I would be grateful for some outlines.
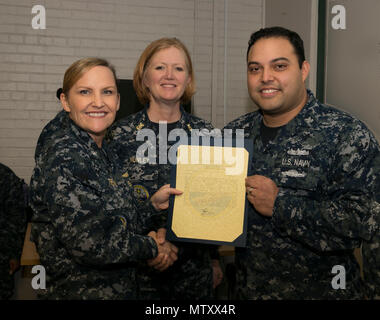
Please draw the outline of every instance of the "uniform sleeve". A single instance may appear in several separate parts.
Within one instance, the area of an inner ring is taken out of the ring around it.
[[[380,184],[379,175],[379,147],[376,141],[368,131],[358,130],[348,135],[338,144],[331,172],[331,184],[325,188],[317,199],[298,194],[297,190],[281,189],[276,200],[272,221],[276,230],[320,251],[325,251],[356,248],[360,246],[362,240],[371,241],[378,229],[380,213],[376,204],[376,186]]]
[[[142,229],[144,233],[147,233],[153,230],[157,230],[160,228],[166,228],[167,226],[167,222],[166,224],[168,214],[167,210],[162,210],[158,211],[154,208],[150,198],[146,200],[143,203],[138,205],[138,211],[139,213],[143,213],[142,217],[143,221],[143,229]]]
[[[62,243],[78,263],[90,265],[102,265],[114,263],[122,263],[149,259],[157,256],[157,247],[155,241],[150,237],[134,233],[136,222],[135,208],[131,204],[127,207],[123,206],[118,207],[117,202],[105,200],[99,192],[89,183],[84,183],[82,179],[78,179],[68,168],[62,167],[56,172],[50,170],[50,175],[46,183],[46,190],[43,202],[47,204],[51,223],[55,229],[58,240]]]
[[[6,227],[2,232],[7,233],[7,240],[5,244],[8,248],[9,259],[20,259],[26,227],[26,220],[25,201],[23,185],[23,181],[10,171],[6,176],[6,181],[3,182],[6,187],[6,195],[4,201],[4,216]]]
[[[115,123],[111,128],[106,138],[109,144],[113,151],[119,158],[123,162],[128,161],[131,155],[130,140],[133,139],[134,143],[136,138],[133,134],[134,131],[132,119],[127,121],[128,117],[127,119],[123,119],[119,122]]]
[[[362,247],[363,267],[364,279],[367,290],[367,297],[371,299],[380,299],[380,187],[379,178],[380,172],[377,172],[378,179],[376,194],[377,198],[373,203],[374,208],[373,209],[377,214],[378,227],[377,231],[371,241],[363,241]],[[380,159],[378,159],[378,164],[380,168]]]

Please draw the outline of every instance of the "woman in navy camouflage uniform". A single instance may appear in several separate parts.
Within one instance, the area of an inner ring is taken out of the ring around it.
[[[191,59],[187,49],[182,42],[175,38],[161,38],[149,44],[141,55],[135,69],[133,82],[135,90],[140,101],[146,108],[139,112],[119,121],[112,130],[113,143],[120,158],[123,162],[123,172],[130,177],[133,185],[135,197],[141,202],[145,201],[161,186],[170,182],[170,160],[167,156],[170,148],[176,141],[169,141],[168,136],[173,129],[178,129],[190,137],[196,128],[202,134],[206,134],[214,128],[210,123],[184,111],[182,104],[189,102],[195,91],[195,83]],[[213,288],[222,280],[222,274],[217,257],[216,249],[203,245],[175,243],[180,249],[177,262],[164,273],[159,274],[149,269],[139,273],[140,299],[146,299],[162,298],[169,299],[205,299],[213,297]],[[143,156],[136,159],[137,150],[145,143],[136,137],[143,132],[149,132],[157,138],[155,143],[148,145],[149,154],[153,156],[153,161],[145,162]],[[157,221],[156,228],[166,227],[166,215],[162,215],[163,221]],[[210,249],[215,259],[211,260],[210,255]],[[166,121],[164,125],[159,125],[159,121]]]
[[[32,240],[36,243],[42,264],[46,270],[46,292],[41,296],[52,299],[136,299],[136,263],[157,257],[161,263],[156,266],[161,270],[171,265],[176,258],[176,249],[168,243],[157,242],[156,233],[151,231],[148,235],[139,232],[145,222],[160,209],[167,207],[169,194],[178,192],[165,186],[151,198],[137,216],[129,181],[118,172],[117,162],[103,138],[107,129],[113,122],[119,106],[119,95],[117,91],[115,70],[105,60],[96,58],[86,58],[73,63],[65,74],[62,93],[60,97],[63,109],[43,130],[38,141],[35,156],[36,164],[31,181],[31,203],[34,213],[32,220]]]

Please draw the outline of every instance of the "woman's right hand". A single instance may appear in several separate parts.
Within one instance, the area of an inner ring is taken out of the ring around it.
[[[154,231],[152,231],[147,234],[154,239],[157,245],[158,253],[156,257],[152,259],[148,260],[148,265],[152,267],[161,272],[165,270],[169,267],[179,258],[177,257],[178,249],[176,246],[165,240],[159,239],[157,237],[157,233]]]
[[[157,211],[167,209],[169,206],[169,198],[171,194],[177,195],[181,195],[183,192],[179,190],[174,188],[170,188],[170,184],[165,184],[167,185],[162,186],[157,192],[153,194],[150,200],[152,204]]]

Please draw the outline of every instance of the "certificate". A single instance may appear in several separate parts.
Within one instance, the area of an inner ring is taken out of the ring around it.
[[[171,240],[206,243],[222,245],[245,246],[246,236],[247,204],[245,182],[247,176],[252,146],[252,141],[244,139],[244,145],[238,147],[231,142],[227,146],[206,145],[179,145],[177,152],[177,165],[173,167],[171,179],[171,186],[183,191],[183,195],[171,197],[169,212],[167,237]]]

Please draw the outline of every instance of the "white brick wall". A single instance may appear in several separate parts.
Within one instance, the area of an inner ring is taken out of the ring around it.
[[[10,167],[19,176],[29,182],[34,164],[33,156],[36,143],[43,126],[61,109],[55,94],[56,89],[61,86],[64,71],[73,61],[86,56],[98,56],[106,58],[115,65],[119,78],[131,78],[139,55],[148,43],[163,36],[176,36],[186,44],[192,55],[196,76],[197,92],[194,98],[194,114],[212,121],[214,125],[219,127],[240,115],[252,110],[252,105],[248,97],[246,86],[245,52],[250,34],[262,25],[263,0],[227,0],[227,18],[225,22],[225,1],[220,0],[58,0],[0,0],[0,161]],[[46,30],[34,30],[31,25],[32,18],[31,9],[36,3],[46,7]],[[226,100],[224,96],[224,69],[227,70]],[[225,43],[227,43],[227,66],[224,59]],[[227,41],[223,32],[227,21]],[[225,100],[227,113],[223,112]],[[213,82],[213,75],[218,78]]]

